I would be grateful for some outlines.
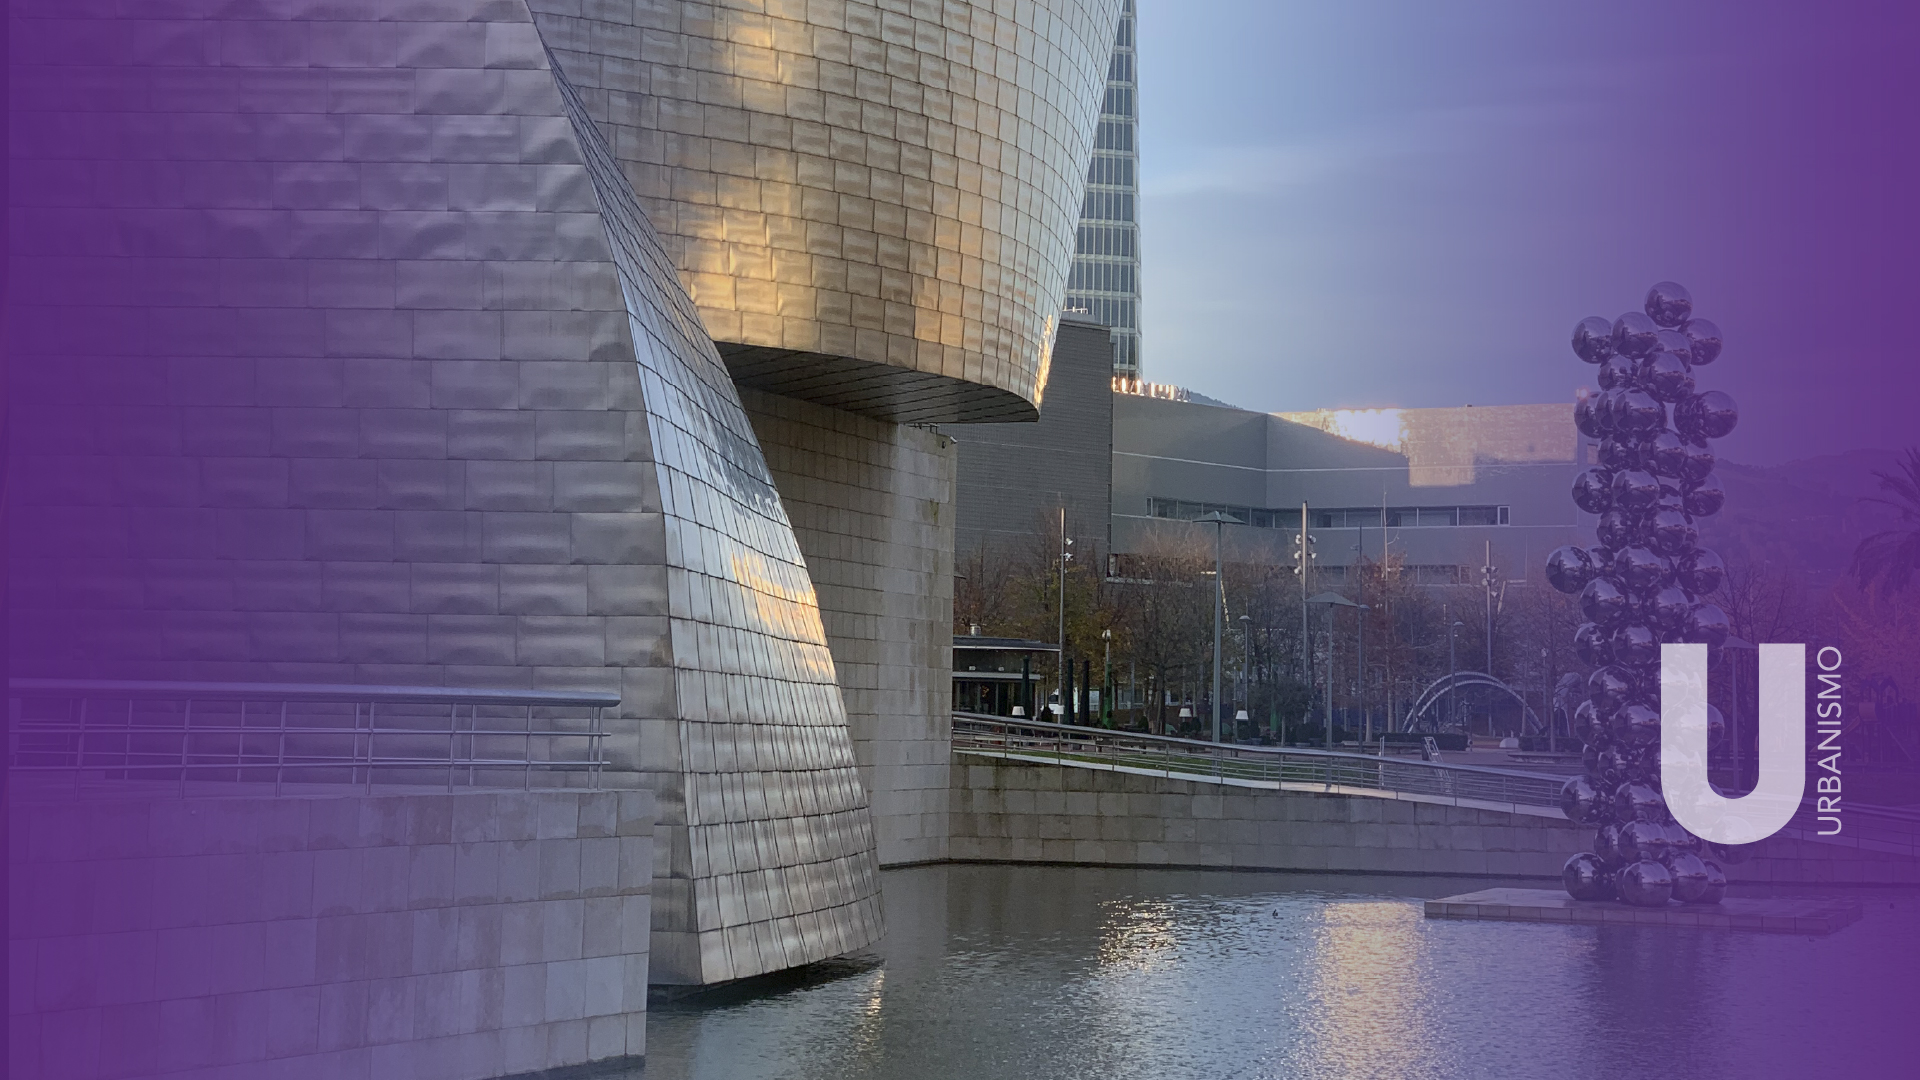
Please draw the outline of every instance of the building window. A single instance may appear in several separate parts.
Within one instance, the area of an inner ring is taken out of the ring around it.
[[[1410,528],[1505,525],[1510,523],[1509,506],[1482,506],[1315,508],[1310,510],[1310,527],[1316,529],[1363,528]],[[1242,523],[1264,528],[1299,529],[1300,515],[1298,508],[1265,508],[1148,497],[1148,517],[1181,520],[1195,520],[1215,512],[1223,513]]]

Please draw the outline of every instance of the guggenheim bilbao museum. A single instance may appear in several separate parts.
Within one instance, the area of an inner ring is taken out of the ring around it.
[[[651,789],[659,824],[652,883],[652,982],[700,985],[784,968],[862,947],[881,933],[876,866],[945,857],[954,448],[930,425],[1034,418],[1061,309],[1121,0],[588,0],[168,0],[77,20],[52,1],[21,6],[15,20],[14,414],[24,482],[14,507],[13,677],[518,688],[609,692],[604,782]]]

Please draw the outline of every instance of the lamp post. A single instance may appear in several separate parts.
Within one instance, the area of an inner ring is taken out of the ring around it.
[[[1102,726],[1110,728],[1113,715],[1113,683],[1111,661],[1111,643],[1112,637],[1111,628],[1102,630],[1104,653],[1101,717]]]
[[[1244,614],[1238,619],[1242,625],[1243,639],[1243,662],[1241,695],[1242,707],[1247,718],[1251,719],[1251,615]],[[1236,724],[1236,737],[1238,732]]]
[[[1058,576],[1058,624],[1059,664],[1058,683],[1063,719],[1068,705],[1069,659],[1065,649],[1066,597],[1066,577],[1067,563],[1073,558],[1070,549],[1074,541],[1067,536],[1065,510],[1063,505],[1059,511],[1060,537]]]
[[[1307,602],[1326,605],[1329,609],[1328,623],[1329,635],[1329,645],[1326,708],[1325,747],[1330,751],[1333,747],[1333,696],[1334,692],[1333,653],[1334,626],[1332,609],[1336,607],[1347,607],[1362,611],[1366,610],[1365,605],[1358,604],[1337,593],[1329,591],[1311,597]]]
[[[1448,717],[1450,722],[1457,719],[1457,666],[1455,650],[1455,632],[1466,624],[1456,619],[1449,624],[1449,654]]]
[[[1222,541],[1224,524],[1240,522],[1218,510],[1197,519],[1197,523],[1206,523],[1215,525],[1215,571],[1213,641],[1212,702],[1212,738],[1216,743],[1221,741],[1222,640],[1224,617],[1224,582],[1222,570]]]

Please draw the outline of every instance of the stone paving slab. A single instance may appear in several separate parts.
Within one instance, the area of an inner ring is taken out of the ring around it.
[[[1673,926],[1821,935],[1832,933],[1859,919],[1862,911],[1858,902],[1844,899],[1776,899],[1728,898],[1715,905],[1681,905],[1673,902],[1662,908],[1641,908],[1614,901],[1579,901],[1559,890],[1495,888],[1425,902],[1425,917],[1586,924]]]

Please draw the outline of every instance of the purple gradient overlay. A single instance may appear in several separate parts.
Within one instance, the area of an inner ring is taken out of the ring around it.
[[[420,168],[359,168],[404,140],[435,108],[431,83],[401,76],[444,63],[446,50],[477,49],[481,69],[501,74],[489,108],[516,117],[512,94],[540,61],[487,68],[490,27],[520,25],[526,8],[515,0],[13,4],[7,330],[9,677],[357,682],[356,643],[378,642],[385,616],[346,624],[327,613],[344,591],[377,609],[384,591],[404,587],[378,570],[411,541],[443,527],[445,510],[356,508],[352,485],[427,483],[444,462],[427,457],[401,468],[370,450],[351,413],[490,393],[460,319],[413,318],[411,355],[469,363],[475,382],[456,386],[446,368],[382,354],[408,289],[444,288],[421,264],[536,260],[579,236],[528,236],[487,215],[523,196],[470,191],[474,214],[461,222],[442,211],[460,198],[460,169],[503,136],[483,118],[444,126],[444,157]],[[1764,85],[1722,86],[1713,110],[1654,110],[1633,156],[1602,152],[1582,187],[1619,220],[1583,221],[1571,232],[1595,244],[1606,288],[1563,249],[1553,263],[1506,267],[1521,278],[1576,278],[1549,312],[1541,340],[1511,344],[1573,386],[1591,375],[1564,345],[1575,319],[1635,309],[1651,281],[1670,276],[1692,288],[1700,313],[1719,321],[1729,344],[1702,382],[1743,399],[1741,440],[1770,461],[1775,447],[1873,450],[1796,468],[1723,470],[1730,504],[1704,540],[1755,581],[1756,600],[1735,632],[1801,634],[1848,651],[1849,708],[1869,698],[1870,676],[1893,681],[1880,724],[1920,697],[1920,627],[1903,601],[1875,601],[1846,574],[1856,544],[1883,528],[1920,527],[1862,501],[1911,432],[1916,295],[1913,64],[1836,34],[1807,41]],[[478,1076],[490,1064],[320,1045],[332,1005],[294,958],[305,947],[344,965],[370,950],[458,949],[465,930],[435,936],[379,915],[407,910],[435,871],[392,853],[454,842],[458,808],[439,805],[436,820],[393,825],[412,810],[372,807],[350,822],[320,822],[322,810],[259,799],[256,815],[8,787],[9,1051],[15,1077]],[[1624,956],[1597,956],[1595,1023],[1632,1040],[1635,1004],[1691,996],[1872,1020],[1836,1028],[1841,1045],[1746,1046],[1711,1054],[1713,1031],[1688,1051],[1696,1076],[1806,1076],[1832,1060],[1854,1077],[1907,1075],[1919,1051],[1901,1020],[1920,1010],[1920,977],[1910,955],[1857,947],[1872,922],[1773,956],[1777,965],[1724,981],[1689,966],[1687,934],[1647,933]],[[510,1017],[516,991],[483,973],[422,984],[415,1000],[351,1005],[363,1014],[404,1014],[417,1039],[455,1030],[465,1008]],[[275,938],[320,932],[295,918],[350,911],[366,932],[333,946]],[[1914,774],[1888,768],[1863,802],[1911,797]],[[273,568],[325,560],[368,567],[360,577],[310,577]],[[143,1006],[106,1025],[74,1019],[76,1001]],[[225,857],[246,846],[285,855],[272,875]],[[1671,237],[1706,228],[1721,246],[1697,260]],[[1604,198],[1607,177],[1628,172],[1643,204]],[[472,30],[435,40],[433,12],[455,9]],[[1606,1033],[1538,1033],[1567,1041],[1574,1076],[1581,1043]],[[1745,146],[1749,168],[1728,170],[1720,139]],[[1648,1047],[1645,1076],[1668,1076],[1663,1047]],[[470,836],[508,842],[509,828],[473,822]],[[1615,236],[1661,257],[1630,259],[1605,241]],[[421,678],[458,679],[458,659]],[[335,895],[314,900],[327,872]]]

